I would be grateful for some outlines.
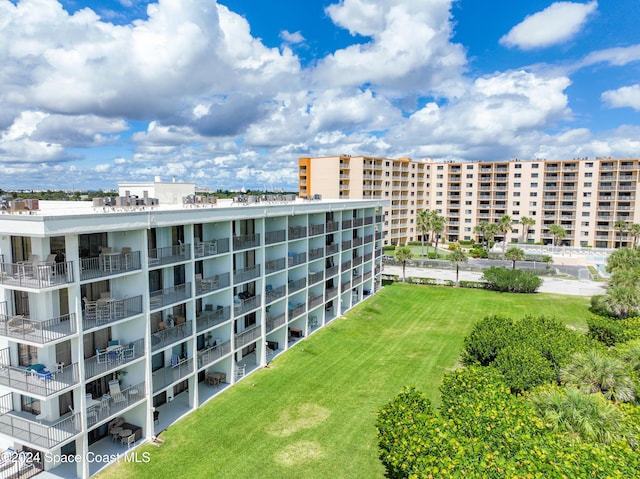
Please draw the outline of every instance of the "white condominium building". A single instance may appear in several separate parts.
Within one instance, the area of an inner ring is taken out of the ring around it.
[[[446,218],[446,226],[441,239],[448,242],[475,239],[474,228],[481,221],[495,222],[507,214],[515,223],[514,230],[507,234],[507,241],[550,243],[554,239],[548,228],[556,223],[567,232],[562,244],[609,248],[630,244],[633,240],[623,229],[614,226],[618,220],[627,224],[640,223],[640,209],[635,201],[639,193],[639,159],[579,158],[568,160],[547,160],[467,162],[442,162],[341,155],[299,159],[299,196],[304,197],[316,194],[331,198],[358,199],[386,199],[392,203],[385,209],[384,244],[402,244],[419,239],[420,233],[416,227],[416,214],[422,210],[434,210]],[[535,224],[524,231],[519,222],[522,217],[534,218]]]
[[[63,477],[88,477],[104,466],[107,459],[153,437],[172,423],[345,312],[377,289],[380,276],[384,200],[302,200],[292,196],[278,195],[213,201],[195,196],[193,183],[122,184],[118,198],[88,202],[5,201],[0,212],[0,450],[5,449],[0,464],[0,477],[9,477],[29,469]]]

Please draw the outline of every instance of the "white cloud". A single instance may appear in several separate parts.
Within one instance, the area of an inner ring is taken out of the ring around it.
[[[606,91],[602,93],[601,98],[610,108],[630,107],[637,111],[640,111],[640,84],[634,84],[634,85],[618,88],[620,89]]]
[[[305,40],[304,36],[298,31],[292,33],[287,30],[280,31],[280,38],[287,43],[292,44],[298,44],[304,42]]]
[[[509,32],[500,39],[500,43],[508,47],[517,47],[523,50],[529,50],[564,43],[572,38],[580,31],[587,21],[589,16],[595,13],[599,4],[595,0],[585,4],[573,2],[555,2],[545,9],[527,17],[520,23],[512,28]]]

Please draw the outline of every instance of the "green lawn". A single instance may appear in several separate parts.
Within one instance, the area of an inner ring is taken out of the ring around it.
[[[438,404],[438,388],[444,372],[456,366],[464,338],[474,323],[488,314],[505,314],[517,318],[530,314],[553,315],[578,328],[584,328],[588,312],[589,298],[545,294],[521,295],[475,290],[395,284],[384,288],[381,292],[274,360],[270,366],[253,374],[163,433],[164,445],[143,445],[138,451],[150,451],[152,460],[146,464],[119,464],[109,468],[98,477],[105,478],[139,477],[240,478],[384,478],[384,471],[378,460],[374,424],[376,410],[408,384],[414,384]]]

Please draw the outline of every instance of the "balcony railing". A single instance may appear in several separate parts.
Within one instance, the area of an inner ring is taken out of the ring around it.
[[[309,250],[309,261],[312,261],[316,259],[320,258],[324,256],[324,248],[316,248]]]
[[[309,235],[311,236],[323,234],[325,229],[325,225],[323,224],[311,224],[309,230]]]
[[[144,337],[125,345],[123,344],[121,349],[114,349],[111,351],[106,351],[100,355],[95,355],[85,359],[85,380],[95,376],[102,375],[110,371],[120,369],[125,365],[130,363],[144,356],[145,352],[144,347]],[[126,349],[131,354],[123,354]]]
[[[178,285],[168,288],[150,293],[150,308],[153,309],[159,308],[174,303],[186,300],[191,296],[191,283],[183,283],[185,284]]]
[[[15,408],[13,402],[13,393],[0,397],[0,434],[4,434],[14,440],[20,440],[40,448],[50,450],[81,432],[82,423],[80,414],[76,413],[54,422],[45,421],[39,422],[36,417]]]
[[[77,362],[57,370],[51,367],[51,372],[47,374],[39,374],[24,367],[12,366],[10,359],[10,353],[8,348],[0,350],[0,385],[6,386],[29,396],[35,396],[46,397],[78,384],[79,379]]]
[[[308,309],[311,310],[311,309],[320,305],[324,303],[324,299],[323,295],[315,296],[311,296],[311,294],[308,300]]]
[[[155,266],[170,264],[187,260],[190,258],[191,244],[183,244],[166,247],[149,249],[148,254],[148,264],[150,267]]]
[[[267,333],[285,324],[286,320],[286,315],[287,314],[283,313],[273,318],[271,317],[267,317],[266,324],[266,329]]]
[[[245,346],[253,341],[257,339],[261,336],[261,325],[257,324],[246,330],[242,332],[235,334],[235,349],[240,348]]]
[[[311,285],[323,280],[324,276],[324,271],[319,271],[317,272],[313,272],[309,273],[308,278],[308,284]]]
[[[288,229],[288,238],[289,240],[293,240],[305,237],[307,236],[307,228],[304,226],[290,226]]]
[[[261,295],[257,295],[252,297],[244,299],[239,300],[239,302],[234,302],[234,315],[237,316],[245,314],[247,312],[257,308],[261,305]]]
[[[265,292],[265,304],[269,304],[285,296],[286,294],[286,286],[284,285],[277,287],[278,288],[269,289],[271,285],[267,285],[267,288]]]
[[[344,271],[350,269],[352,264],[351,260],[346,260],[348,261],[343,262],[341,266],[342,270]]]
[[[194,371],[194,362],[192,357],[187,359],[179,359],[175,365],[167,366],[152,372],[153,389],[154,393],[170,385],[171,384],[182,380]]]
[[[200,295],[214,291],[222,289],[230,285],[230,273],[220,273],[210,277],[204,278],[196,279],[195,283],[196,291],[196,295]]]
[[[372,272],[370,271],[368,271],[364,273],[363,277],[363,281],[365,281],[371,278],[372,276]]]
[[[19,315],[17,316],[9,316],[5,314],[0,314],[0,336],[23,341],[28,341],[43,344],[70,336],[76,333],[76,327],[75,314],[72,313],[43,321],[35,320]]]
[[[80,280],[87,280],[141,269],[141,254],[139,250],[126,253],[108,253],[96,257],[84,258],[80,258]]]
[[[171,344],[181,341],[192,334],[192,321],[185,321],[185,322],[170,328],[152,333],[151,336],[151,344],[152,352],[163,348]]]
[[[196,258],[200,258],[229,252],[229,238],[221,238],[223,239],[218,239],[200,242],[196,242],[194,246],[194,253]]]
[[[94,306],[89,307],[85,305],[83,312],[83,327],[85,330],[106,325],[114,322],[141,314],[143,311],[143,297],[141,295],[129,298],[119,299],[110,298],[107,300],[98,300]]]
[[[198,351],[197,356],[197,365],[198,369],[207,366],[217,360],[229,353],[231,350],[231,341],[226,341],[211,347],[207,348],[203,350]]]
[[[289,321],[290,321],[296,318],[305,313],[306,309],[306,304],[302,303],[288,309],[288,313]]]
[[[270,274],[282,270],[286,267],[286,261],[284,257],[268,261],[265,264],[265,274]]]
[[[254,265],[249,267],[248,267],[234,271],[233,276],[234,283],[239,283],[251,280],[260,276],[260,265]]]
[[[354,227],[358,227],[363,226],[364,220],[363,218],[355,218],[353,221],[353,225]]]
[[[334,254],[338,252],[339,245],[337,244],[327,244],[326,247],[326,254],[329,255]]]
[[[342,282],[341,287],[342,292],[344,292],[350,289],[351,289],[351,281],[349,280],[345,280],[347,281]]]
[[[109,418],[109,417],[116,416],[119,412],[132,405],[146,398],[146,386],[145,382],[140,382],[140,383],[121,389],[121,396],[119,396],[120,401],[114,401],[113,398],[106,399],[108,402],[108,407],[104,408],[99,406],[93,406],[91,414],[87,414],[87,425],[90,427]]]
[[[300,290],[306,287],[306,277],[304,277],[299,279],[291,281],[288,282],[288,288],[289,294]]]
[[[197,331],[200,332],[225,322],[231,318],[231,310],[230,306],[220,306],[215,310],[207,310],[197,313],[196,318]]]
[[[326,224],[326,232],[329,233],[333,232],[338,231],[339,227],[339,223],[335,221],[328,221]]]
[[[325,300],[328,300],[333,298],[337,296],[338,294],[338,288],[336,287],[332,287],[334,288],[327,288],[325,292]]]
[[[268,232],[265,233],[265,242],[267,245],[286,241],[286,230],[282,229],[284,230],[280,230]]]
[[[346,241],[342,241],[342,250],[346,250],[351,248],[351,240],[344,240]]]
[[[348,219],[350,220],[343,220],[342,223],[342,229],[350,229],[352,226],[352,220]],[[394,195],[394,197],[398,196],[399,197],[398,195]]]
[[[14,286],[36,289],[42,289],[71,283],[74,281],[73,274],[73,262],[69,262],[53,263],[49,262],[41,263],[27,261],[16,263],[0,263],[0,283],[9,287]]]
[[[306,263],[307,261],[306,257],[307,259],[306,253],[289,253],[288,260],[288,266],[291,267]]]
[[[251,235],[241,235],[233,237],[233,246],[235,251],[250,248],[254,248],[260,246],[260,234],[253,234]]]
[[[353,266],[356,266],[362,264],[363,260],[363,258],[362,256],[358,256],[353,258],[353,263],[352,261]]]
[[[325,269],[325,277],[329,278],[330,277],[336,274],[337,274],[339,269],[337,265],[335,265]]]

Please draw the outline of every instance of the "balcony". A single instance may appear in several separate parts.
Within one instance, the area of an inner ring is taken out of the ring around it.
[[[352,262],[350,261],[352,260],[347,260],[341,264],[341,268],[343,272],[344,271],[351,269]]]
[[[180,359],[175,355],[173,360],[171,361],[176,363],[162,368],[152,372],[153,392],[155,393],[176,382],[183,380],[194,371],[194,363],[193,358]]]
[[[339,227],[339,223],[335,221],[327,221],[326,226],[326,232],[329,233],[338,231]]]
[[[363,260],[362,256],[357,256],[353,258],[352,263],[354,267],[359,265],[362,264]]]
[[[245,282],[260,276],[260,264],[247,267],[234,271],[233,276],[234,284]]]
[[[179,342],[192,335],[192,327],[193,321],[185,321],[185,322],[166,329],[157,331],[151,334],[151,345],[152,353],[174,343]]]
[[[351,244],[352,244],[351,240],[344,240],[346,241],[342,241],[341,247],[342,245],[342,250],[346,250],[351,248]]]
[[[331,288],[327,288],[325,292],[325,301],[327,301],[331,299],[336,297],[338,294],[338,289],[337,287],[333,287]]]
[[[274,317],[273,318],[268,315],[267,316],[266,325],[266,329],[267,333],[285,324],[286,320],[286,315],[287,314],[283,313],[279,315]]]
[[[265,264],[265,274],[271,274],[281,270],[285,269],[286,265],[286,261],[284,257],[268,261]]]
[[[149,267],[152,267],[170,264],[185,261],[190,259],[190,244],[183,244],[166,247],[149,249],[148,254],[148,263]]]
[[[310,236],[324,234],[325,225],[323,224],[311,224],[309,232]]]
[[[55,367],[50,369],[51,373],[45,377],[41,374],[39,375],[34,371],[29,370],[25,367],[11,365],[10,354],[9,348],[0,350],[0,385],[6,386],[17,391],[29,396],[48,397],[75,385],[79,383],[78,364],[74,363],[58,370]]]
[[[353,238],[353,246],[354,248],[362,245],[363,243],[363,238],[361,237],[357,237]]]
[[[353,223],[353,227],[359,227],[363,226],[364,222],[364,219],[362,218],[354,218]]]
[[[313,272],[309,273],[308,278],[308,284],[311,285],[323,280],[324,276],[324,272],[323,271],[319,271],[317,272]]]
[[[268,232],[265,233],[265,244],[269,245],[272,244],[286,241],[286,230],[282,229],[284,230],[280,230]]]
[[[143,297],[140,295],[135,297],[120,299],[110,298],[93,301],[86,303],[83,312],[83,326],[84,330],[100,327],[120,320],[125,319],[141,314],[143,311]]]
[[[288,258],[288,266],[291,267],[303,264],[307,262],[306,257],[306,253],[289,253]]]
[[[308,303],[308,309],[311,310],[311,309],[320,305],[324,303],[324,298],[322,294],[316,296],[311,293],[309,296]]]
[[[305,313],[306,309],[306,305],[305,302],[289,308],[288,310],[288,314],[289,322]]]
[[[325,277],[327,277],[328,278],[337,274],[339,269],[337,265],[336,266],[332,266],[328,268],[326,268],[325,273]]]
[[[221,343],[203,350],[198,351],[197,356],[197,365],[198,369],[205,367],[226,355],[231,351],[231,341],[226,341]]]
[[[351,280],[347,280],[341,283],[341,291],[344,292],[345,292],[351,289]]]
[[[12,316],[4,314],[0,314],[0,337],[3,337],[24,342],[28,341],[33,343],[44,344],[61,339],[66,338],[76,333],[75,314],[69,314],[43,321],[31,319],[22,315]]]
[[[191,283],[187,283],[178,285],[150,293],[150,308],[155,309],[188,299],[191,295]]]
[[[235,334],[235,348],[237,349],[245,346],[249,344],[257,339],[261,337],[261,325],[257,324],[246,330],[242,332]]]
[[[125,409],[131,405],[143,400],[146,398],[146,385],[144,381],[139,383],[122,389],[121,390],[122,395],[119,397],[123,399],[116,402],[111,397],[108,401],[108,408],[103,408],[99,406],[95,406],[91,408],[93,413],[91,415],[87,414],[87,424],[89,428],[96,424],[116,415],[121,411]]]
[[[231,317],[231,310],[230,306],[219,306],[213,311],[213,305],[207,305],[207,307],[211,307],[211,309],[207,309],[196,314],[196,327],[198,333],[228,321]]]
[[[234,315],[237,316],[242,315],[261,306],[261,295],[257,295],[255,296],[243,299],[238,298],[234,300]]]
[[[339,248],[338,244],[327,244],[326,247],[326,255],[331,255],[337,253]]]
[[[81,432],[82,423],[80,414],[74,414],[55,421],[38,421],[35,416],[20,410],[13,405],[13,393],[0,397],[0,433],[7,436],[13,440],[23,441],[35,447],[50,450],[61,444]]]
[[[37,262],[26,261],[15,263],[0,263],[0,284],[10,287],[15,286],[39,290],[72,283],[74,281],[73,274],[73,262],[63,262],[59,263],[51,262]]]
[[[306,287],[306,277],[304,277],[296,280],[290,281],[288,283],[288,288],[289,294],[300,290]]]
[[[88,280],[141,269],[141,256],[140,251],[125,251],[115,253],[106,253],[96,257],[84,258],[80,258],[80,280]]]
[[[288,229],[288,238],[290,241],[293,240],[303,238],[307,236],[307,228],[304,226],[290,226]]]
[[[265,293],[265,304],[269,304],[285,296],[286,294],[286,286],[284,285],[280,286],[276,288],[272,288],[271,285],[267,285]]]
[[[105,374],[110,371],[121,369],[126,365],[144,356],[145,352],[144,347],[144,338],[141,338],[126,345],[120,350],[115,349],[102,355],[95,355],[85,359],[85,380],[96,376]],[[123,354],[125,349],[132,354]]]
[[[197,241],[195,242],[194,249],[195,258],[201,258],[229,252],[229,238],[224,238],[222,239],[201,242]]]
[[[196,295],[200,295],[208,293],[222,289],[230,286],[230,273],[226,272],[227,273],[222,273],[216,274],[212,276],[204,278],[200,278],[196,275],[195,285],[196,291]]]
[[[253,248],[260,246],[260,234],[252,234],[250,235],[241,235],[233,237],[233,247],[235,251],[246,249]]]
[[[312,261],[320,258],[324,256],[324,248],[320,247],[322,248],[316,248],[309,250],[309,261]]]
[[[342,229],[348,229],[352,228],[352,220],[348,219],[350,220],[343,220],[342,223]],[[394,197],[396,196],[398,195],[394,195]]]

